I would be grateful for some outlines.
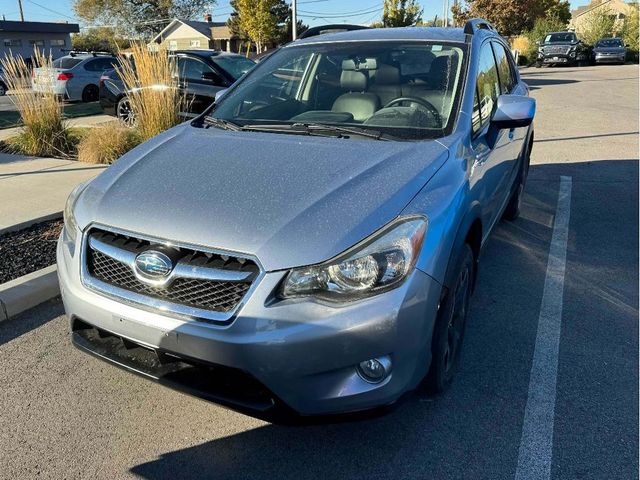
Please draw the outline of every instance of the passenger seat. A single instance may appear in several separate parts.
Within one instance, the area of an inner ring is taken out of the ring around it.
[[[367,91],[369,80],[369,69],[375,69],[376,65],[375,59],[368,59],[364,68],[358,66],[354,60],[348,59],[342,62],[342,71],[340,80],[341,88],[348,92],[339,96],[335,101],[332,107],[332,112],[342,112],[352,114],[355,121],[362,122],[372,116],[380,107],[380,98],[375,94]]]

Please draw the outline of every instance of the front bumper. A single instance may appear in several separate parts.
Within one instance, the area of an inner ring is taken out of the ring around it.
[[[539,55],[539,61],[546,64],[570,64],[576,62],[577,59],[575,55],[574,56],[558,54]]]
[[[83,349],[135,372],[181,390],[243,410],[252,409],[245,396],[202,389],[202,375],[208,376],[206,384],[214,390],[218,378],[215,371],[235,372],[249,381],[239,382],[268,393],[274,405],[281,403],[302,415],[333,414],[367,409],[392,403],[417,385],[427,372],[430,362],[431,338],[441,291],[441,285],[418,269],[399,288],[368,299],[341,306],[332,305],[306,299],[273,300],[273,294],[286,272],[266,273],[229,325],[219,325],[169,316],[159,311],[150,311],[106,297],[85,288],[80,279],[79,249],[65,241],[64,231],[58,246],[58,272],[65,309],[73,327],[75,343]],[[368,383],[359,376],[355,367],[362,360],[389,355],[393,365],[391,374],[379,384]],[[143,347],[157,359],[133,362],[119,354],[113,339],[131,348]],[[175,365],[167,369],[162,360],[177,358],[182,364],[199,366],[201,374],[185,374],[186,382],[176,380]],[[256,410],[269,407],[268,403],[254,403]],[[99,342],[107,337],[111,347]]]
[[[616,63],[625,62],[626,58],[626,54],[595,54],[595,63]]]

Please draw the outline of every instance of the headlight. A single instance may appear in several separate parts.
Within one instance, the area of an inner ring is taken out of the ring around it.
[[[68,197],[65,206],[63,214],[65,232],[68,238],[71,242],[75,243],[79,229],[75,217],[73,209],[74,209],[77,199],[88,183],[89,182],[85,182],[75,187]]]
[[[306,296],[310,295],[330,300],[353,300],[377,294],[400,285],[413,269],[422,246],[427,226],[427,219],[422,216],[410,216],[396,220],[336,259],[323,264],[291,270],[284,281],[281,293],[283,297]]]

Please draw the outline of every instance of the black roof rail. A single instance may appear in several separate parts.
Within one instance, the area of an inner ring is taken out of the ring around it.
[[[106,51],[87,51],[71,49],[61,49],[62,52],[66,52],[67,53],[71,56],[82,55],[91,55],[95,57],[100,55],[109,56],[114,56],[113,53]]]
[[[469,35],[473,35],[479,30],[489,30],[497,33],[497,31],[491,24],[491,23],[484,19],[480,18],[474,18],[467,21],[464,27],[464,33]]]
[[[321,35],[327,33],[341,32],[358,30],[367,29],[371,28],[366,26],[361,25],[341,24],[330,24],[328,25],[323,25],[309,28],[299,35],[297,39],[302,39],[315,36]]]

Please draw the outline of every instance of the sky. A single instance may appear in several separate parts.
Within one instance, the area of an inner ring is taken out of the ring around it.
[[[382,0],[298,0],[299,17],[307,24],[312,26],[333,23],[344,23],[367,24],[380,19],[382,12]],[[73,0],[22,0],[25,20],[30,21],[78,21],[73,12]],[[443,0],[418,0],[424,9],[423,19],[431,19],[436,15],[441,16]],[[0,0],[0,15],[4,15],[7,20],[19,20],[18,0]],[[226,21],[231,10],[228,0],[219,0],[212,10],[214,21]],[[571,9],[587,4],[590,0],[571,0]],[[454,0],[450,0],[451,5]]]

